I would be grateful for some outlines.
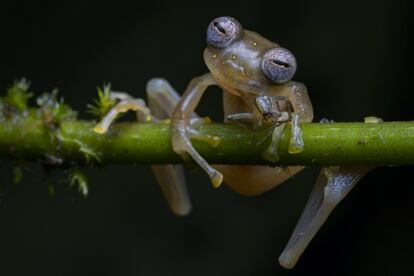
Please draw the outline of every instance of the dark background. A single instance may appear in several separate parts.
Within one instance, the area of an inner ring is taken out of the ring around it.
[[[344,275],[407,275],[414,270],[412,266],[414,240],[413,203],[414,188],[412,167],[379,168],[364,178],[335,211],[310,245],[293,271],[281,269],[276,259],[283,249],[297,220],[318,172],[318,168],[309,168],[277,189],[258,197],[248,198],[235,194],[224,187],[217,190],[212,188],[205,174],[198,170],[187,173],[194,211],[187,217],[179,218],[171,214],[147,166],[114,166],[87,169],[91,184],[90,196],[85,200],[66,189],[59,178],[48,178],[38,165],[25,168],[23,182],[12,184],[11,162],[0,161],[0,275],[310,275],[314,273]],[[291,1],[256,1],[193,2],[192,6],[160,1],[81,3],[62,4],[57,1],[18,3],[14,1],[0,2],[0,88],[4,91],[15,78],[24,76],[32,80],[32,90],[42,92],[58,86],[67,103],[82,111],[96,95],[96,86],[108,81],[116,88],[144,98],[145,83],[153,76],[164,76],[181,92],[190,79],[208,71],[202,60],[207,25],[214,17],[228,14],[238,19],[246,29],[253,30],[291,50],[298,60],[299,68],[295,79],[306,83],[314,105],[316,120],[325,117],[338,121],[362,121],[365,116],[375,115],[387,121],[413,119],[412,50],[409,1],[310,1],[303,3]],[[219,89],[211,89],[203,99],[198,113],[221,120],[221,95]],[[55,182],[63,188],[53,198],[47,194],[47,181]],[[81,118],[89,118],[85,112],[80,113]]]

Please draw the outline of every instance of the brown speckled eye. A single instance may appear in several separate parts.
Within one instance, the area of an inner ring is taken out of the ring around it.
[[[263,72],[269,80],[277,84],[282,84],[286,83],[292,79],[295,73],[297,66],[296,60],[293,54],[289,50],[279,47],[268,50],[265,54],[263,58],[261,67]]]
[[[213,20],[208,27],[207,32],[207,43],[212,46],[218,48],[224,48],[232,43],[236,39],[240,37],[242,33],[242,26],[238,21],[231,17],[225,16],[227,17],[220,17]]]

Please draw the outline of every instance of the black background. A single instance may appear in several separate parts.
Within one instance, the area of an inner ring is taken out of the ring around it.
[[[39,166],[26,167],[22,183],[12,184],[11,162],[0,161],[0,275],[303,275],[322,274],[349,275],[412,275],[412,248],[414,244],[413,200],[414,188],[412,167],[380,168],[365,177],[335,211],[310,245],[294,270],[286,271],[276,261],[297,221],[319,168],[309,168],[277,189],[258,197],[248,198],[235,194],[224,187],[217,190],[212,188],[205,174],[198,170],[188,172],[189,187],[193,202],[193,211],[188,217],[178,218],[171,214],[148,167],[135,165],[87,169],[91,184],[90,196],[85,200],[62,187],[55,197],[49,197],[46,181],[59,182],[59,177],[49,179]],[[66,101],[77,110],[84,110],[96,95],[96,86],[108,81],[116,88],[144,98],[145,83],[153,76],[166,77],[180,92],[192,78],[208,71],[201,56],[205,45],[205,31],[209,22],[217,16],[230,15],[238,19],[246,29],[253,30],[291,50],[297,58],[299,66],[295,79],[306,83],[314,105],[316,120],[325,117],[338,121],[362,121],[364,117],[374,115],[388,121],[413,120],[412,51],[409,1],[265,1],[249,1],[194,2],[190,5],[159,1],[81,3],[52,1],[19,3],[2,1],[0,5],[0,88],[4,91],[15,78],[24,76],[32,80],[32,89],[41,92],[58,86]],[[212,88],[205,96],[198,111],[217,120],[221,120],[221,91]],[[80,112],[81,118],[89,118],[85,112]]]

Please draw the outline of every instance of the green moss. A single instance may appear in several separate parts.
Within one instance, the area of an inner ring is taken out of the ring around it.
[[[71,188],[73,188],[73,187],[77,189],[77,191],[85,197],[87,197],[89,191],[88,180],[87,176],[81,171],[78,169],[74,169],[70,171],[69,176],[69,183]]]
[[[50,92],[44,92],[41,96],[37,97],[36,102],[40,108],[39,111],[42,117],[45,121],[45,123],[50,124],[57,124],[63,120],[72,120],[76,119],[77,114],[71,107],[64,103],[64,99],[62,97],[58,98],[58,91],[59,90],[55,89]]]
[[[110,83],[108,84],[104,84],[103,87],[97,87],[98,99],[94,99],[94,104],[90,105],[87,106],[89,113],[93,114],[95,116],[99,119],[102,119],[116,103],[116,100],[111,98],[110,96],[111,90],[111,85]]]
[[[16,80],[12,86],[7,90],[7,96],[2,100],[3,104],[6,104],[19,110],[20,111],[26,110],[28,107],[28,100],[33,96],[33,92],[29,92],[30,85],[30,82],[24,78],[23,78],[19,80]]]

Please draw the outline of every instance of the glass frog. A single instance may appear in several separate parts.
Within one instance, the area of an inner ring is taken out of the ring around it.
[[[247,125],[253,129],[270,128],[272,132],[271,143],[263,156],[271,161],[278,161],[277,146],[286,123],[292,124],[289,151],[292,155],[303,150],[304,145],[301,136],[300,123],[313,121],[313,108],[304,84],[292,81],[297,65],[294,55],[288,50],[252,31],[244,30],[238,21],[230,17],[218,17],[210,23],[207,30],[207,46],[204,52],[204,60],[210,72],[192,80],[181,97],[166,80],[158,78],[150,80],[147,85],[148,107],[142,99],[136,99],[123,92],[112,92],[111,96],[120,102],[110,111],[94,129],[98,133],[105,133],[118,114],[130,110],[137,111],[138,122],[154,122],[170,118],[171,139],[173,150],[187,162],[195,161],[207,174],[216,188],[224,181],[232,189],[244,195],[258,195],[275,187],[303,169],[303,166],[292,166],[288,168],[245,165],[210,165],[198,153],[193,146],[191,140],[197,139],[215,146],[220,141],[220,137],[203,135],[197,131],[197,127],[206,122],[196,114],[195,110],[208,86],[217,85],[223,89],[223,101],[225,121]],[[290,241],[279,259],[281,265],[287,268],[293,267],[302,253],[335,206],[341,201],[355,184],[370,169],[358,167],[328,167],[323,169]],[[182,165],[153,165],[152,169],[163,192],[173,212],[178,215],[187,215],[191,209],[191,204],[187,191]]]

